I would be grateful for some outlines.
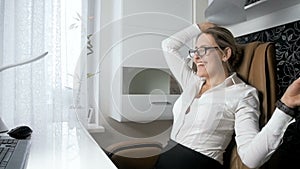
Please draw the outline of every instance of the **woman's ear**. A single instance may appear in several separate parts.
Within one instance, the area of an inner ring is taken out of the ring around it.
[[[232,49],[230,47],[226,47],[224,50],[224,54],[222,58],[222,61],[225,62],[231,57],[232,53]]]

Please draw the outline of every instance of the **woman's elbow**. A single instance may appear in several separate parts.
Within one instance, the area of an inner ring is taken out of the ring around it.
[[[243,155],[239,155],[241,160],[244,165],[251,169],[259,168],[261,165],[261,161],[257,160],[254,158],[250,157],[245,154]]]
[[[248,161],[243,161],[242,159],[242,163],[250,169],[255,169],[260,167],[261,166],[257,163],[250,162]]]

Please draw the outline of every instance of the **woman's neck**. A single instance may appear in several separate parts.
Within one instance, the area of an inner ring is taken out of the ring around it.
[[[212,77],[206,77],[206,81],[205,85],[208,85],[209,87],[210,88],[218,85],[224,82],[225,80],[228,76],[226,73],[226,75],[224,74],[218,74],[220,75],[216,75]]]
[[[201,89],[197,95],[196,94],[196,98],[198,98],[205,92],[213,87],[214,87],[222,83],[223,82],[224,82],[227,77],[225,76],[218,77],[214,76],[214,78],[210,78],[204,77],[206,79],[204,84],[203,84]]]

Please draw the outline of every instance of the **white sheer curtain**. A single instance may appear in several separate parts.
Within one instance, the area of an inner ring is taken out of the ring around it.
[[[50,52],[46,57],[33,63],[0,72],[0,115],[10,129],[18,125],[33,125],[37,127],[46,127],[47,121],[58,122],[67,121],[69,117],[70,107],[76,108],[81,107],[81,111],[85,114],[87,109],[86,88],[86,84],[82,84],[81,88],[75,88],[74,100],[72,90],[70,89],[74,75],[75,64],[80,65],[75,69],[80,71],[78,79],[83,79],[86,77],[86,49],[86,23],[87,13],[86,2],[79,0],[0,0],[0,65],[10,64],[39,55],[46,51]],[[76,98],[78,105],[74,105]],[[79,64],[75,63],[80,60]]]

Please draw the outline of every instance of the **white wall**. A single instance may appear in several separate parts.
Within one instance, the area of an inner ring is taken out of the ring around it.
[[[99,94],[100,100],[100,123],[106,129],[104,133],[91,134],[102,147],[105,147],[112,143],[130,139],[141,138],[152,139],[166,142],[169,137],[172,122],[171,120],[155,121],[148,123],[134,123],[132,122],[120,123],[109,117],[110,113],[113,111],[113,106],[120,107],[121,102],[118,97],[113,96],[116,92],[121,94],[122,86],[121,82],[114,79],[121,79],[117,72],[122,62],[122,54],[126,56],[133,52],[134,47],[144,45],[147,45],[147,41],[142,40],[135,46],[125,46],[122,37],[133,32],[127,28],[137,27],[143,30],[154,29],[161,29],[157,25],[165,24],[164,28],[168,28],[168,31],[173,33],[189,24],[186,22],[186,25],[174,23],[175,18],[184,22],[188,14],[191,19],[192,13],[192,7],[189,11],[182,9],[189,4],[181,0],[163,0],[165,1],[155,0],[150,1],[146,0],[128,0],[124,1],[114,0],[108,1],[101,1],[101,20],[100,41],[100,67],[99,82],[100,90]],[[143,20],[139,20],[128,26],[128,22],[124,21],[131,21],[129,16],[138,13],[141,17],[144,12],[153,13],[149,19]],[[162,18],[166,18],[166,16],[175,17],[162,23],[160,22]],[[149,45],[148,47],[152,47],[156,45],[155,47],[160,49],[160,43],[154,43]],[[157,17],[157,14],[161,14],[161,17]],[[145,25],[149,25],[149,27],[142,27]],[[181,11],[182,15],[178,15]],[[170,26],[174,25],[174,29]],[[129,32],[124,31],[129,30]]]
[[[100,78],[100,88],[102,88],[99,94],[100,96],[101,108],[101,112],[105,114],[101,116],[101,123],[106,129],[105,133],[92,134],[93,136],[99,144],[103,147],[105,147],[112,143],[127,139],[134,138],[152,138],[160,140],[166,140],[168,139],[172,122],[170,121],[159,121],[148,124],[122,123],[118,123],[105,115],[108,111],[112,111],[109,108],[109,93],[108,89],[112,88],[109,83],[103,81],[107,75],[108,77],[112,76],[112,63],[108,64],[101,65],[101,71],[103,71]],[[239,36],[272,27],[298,20],[300,19],[299,10],[300,12],[300,1],[299,3],[283,9],[272,12],[260,17],[252,19],[253,16],[249,16],[250,20],[234,25],[226,26],[231,30],[235,36]],[[114,9],[114,1],[102,1],[101,22],[102,26],[108,24],[115,20],[119,12],[123,11],[115,11],[118,13],[114,13],[113,10],[121,10],[119,9]],[[101,57],[106,52],[113,43],[114,39],[111,39],[112,33],[109,27],[101,33]],[[204,20],[203,13],[204,6],[207,5],[207,1],[194,1],[197,9],[193,11],[191,8],[191,12],[194,12],[194,22],[201,22]],[[162,132],[157,138],[157,133]],[[273,8],[281,8],[277,6]],[[131,133],[128,137],[127,133]],[[112,57],[112,55],[108,55]]]

